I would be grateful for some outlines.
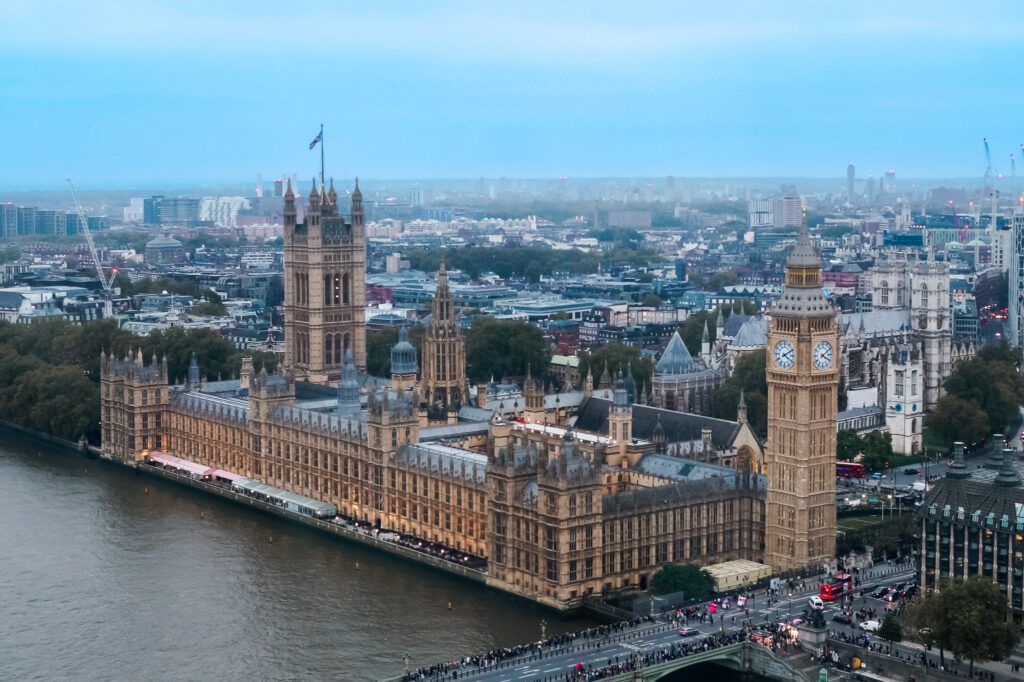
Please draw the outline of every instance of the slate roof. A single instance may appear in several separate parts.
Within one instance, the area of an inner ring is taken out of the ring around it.
[[[667,345],[661,357],[656,364],[654,373],[663,374],[684,374],[693,371],[695,363],[677,329]]]
[[[20,308],[24,298],[22,294],[13,292],[8,292],[0,291],[0,309],[7,309],[16,310]]]
[[[486,480],[487,456],[478,453],[434,443],[410,444],[402,445],[396,456],[397,463],[446,474],[482,484]]]
[[[765,346],[767,342],[767,320],[762,317],[753,317],[745,321],[729,345],[737,347],[758,347]]]
[[[741,328],[752,316],[740,313],[733,313],[726,319],[723,334],[728,338],[734,338],[739,332]]]
[[[845,329],[848,325],[848,332],[856,334],[863,334],[903,332],[911,332],[910,318],[911,314],[908,309],[883,309],[862,313],[844,313],[839,315],[838,320],[840,327]]]
[[[669,442],[687,441],[700,438],[702,428],[710,428],[712,432],[712,444],[718,449],[730,448],[740,429],[739,423],[705,416],[633,404],[632,409],[632,433],[635,438],[647,440],[651,440],[659,419]],[[591,397],[582,404],[573,427],[580,430],[607,434],[608,430],[608,416],[612,401]]]

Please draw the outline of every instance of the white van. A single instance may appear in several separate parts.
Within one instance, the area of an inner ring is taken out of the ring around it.
[[[813,609],[821,610],[824,609],[824,604],[821,598],[817,596],[812,596],[809,600],[809,606]]]

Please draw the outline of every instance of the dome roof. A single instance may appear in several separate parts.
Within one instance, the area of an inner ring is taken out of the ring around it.
[[[404,326],[399,329],[399,341],[391,348],[391,372],[394,374],[413,374],[418,371],[417,352],[415,348],[408,340],[408,333]]]
[[[659,374],[683,374],[691,372],[695,369],[694,361],[677,330],[671,338],[655,367],[655,372]]]
[[[178,248],[182,247],[182,242],[167,235],[160,235],[147,242],[145,247],[146,249],[155,248]]]

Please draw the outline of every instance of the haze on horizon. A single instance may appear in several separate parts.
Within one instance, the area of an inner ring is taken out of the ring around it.
[[[652,177],[840,177],[851,160],[862,178],[895,167],[901,178],[980,177],[985,169],[982,137],[990,139],[995,170],[1010,175],[1010,152],[1022,163],[1024,94],[1020,66],[1024,61],[1024,5],[1012,0],[962,3],[917,0],[829,4],[800,0],[779,7],[754,1],[728,0],[708,9],[701,2],[575,3],[553,7],[541,2],[491,3],[308,2],[101,0],[92,3],[38,0],[0,7],[0,186],[57,187],[69,175],[88,185],[217,182],[292,173],[310,177],[319,170],[319,153],[307,147],[324,123],[328,175],[388,178],[553,177]]]

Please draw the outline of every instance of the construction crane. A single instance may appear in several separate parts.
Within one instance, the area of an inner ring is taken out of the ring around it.
[[[110,295],[111,289],[112,281],[107,279],[100,261],[95,245],[88,227],[88,222],[81,204],[74,183],[69,177],[67,181],[71,189],[81,230],[85,238],[102,287],[105,294]]]

